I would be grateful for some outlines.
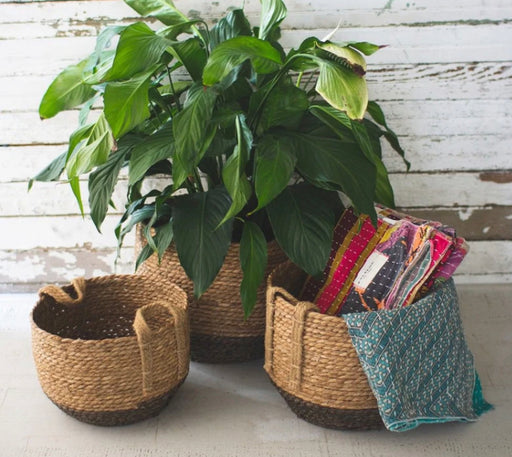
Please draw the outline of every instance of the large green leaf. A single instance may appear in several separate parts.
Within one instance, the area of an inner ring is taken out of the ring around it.
[[[108,208],[118,177],[120,171],[123,166],[128,155],[136,144],[140,142],[142,138],[132,135],[126,135],[119,141],[117,151],[111,154],[108,158],[106,162],[96,168],[90,175],[88,180],[89,196],[89,204],[91,217],[98,231],[99,231],[107,213]]]
[[[237,116],[236,121],[237,143],[233,152],[227,161],[222,172],[222,176],[224,184],[232,199],[232,204],[222,221],[221,224],[230,219],[241,211],[247,203],[252,193],[252,189],[245,172],[245,168],[249,159],[252,146],[253,138],[252,133],[247,125],[243,116]]]
[[[258,142],[255,153],[256,168],[255,169],[255,190],[258,201],[258,206],[255,212],[264,207],[283,191],[288,184],[293,173],[297,159],[294,153],[295,143],[288,137],[281,137],[269,134],[262,137]]]
[[[67,151],[58,156],[49,164],[35,176],[30,180],[28,186],[29,191],[32,187],[34,181],[38,181],[45,182],[55,181],[59,179],[65,167],[66,160],[68,153]]]
[[[252,34],[251,26],[242,9],[236,9],[231,11],[214,26],[210,31],[210,42],[212,49],[221,43],[232,38],[240,36],[251,36]]]
[[[228,40],[218,45],[213,51],[209,58],[203,73],[203,84],[210,86],[220,81],[230,73],[233,69],[247,60],[250,59],[256,72],[260,74],[264,74],[271,73],[279,69],[282,62],[281,56],[278,50],[273,47],[270,43],[251,36],[240,36]]]
[[[343,112],[331,106],[312,105],[309,110],[313,115],[319,119],[333,131],[342,141],[351,143],[355,141],[352,131],[351,119]]]
[[[205,150],[204,145],[210,131],[209,126],[217,95],[214,90],[197,85],[189,90],[189,98],[186,105],[183,110],[176,115],[173,121],[173,129],[175,141],[175,152],[173,176],[175,188],[181,186],[188,174],[191,174],[200,161]]]
[[[144,177],[146,172],[156,163],[173,155],[175,149],[173,132],[172,128],[172,124],[168,124],[160,130],[143,141],[134,148],[131,154],[129,168],[129,184],[132,185]]]
[[[267,243],[264,234],[258,225],[249,221],[245,221],[240,244],[240,262],[243,273],[243,279],[240,285],[240,292],[245,318],[249,317],[256,303],[258,288],[264,279],[267,262]]]
[[[196,37],[173,44],[168,50],[171,54],[175,56],[185,67],[194,81],[201,81],[203,70],[206,64],[207,54],[201,42],[201,40]]]
[[[261,16],[258,37],[261,39],[266,39],[277,26],[286,18],[287,12],[287,8],[282,0],[261,0],[262,7],[261,8]]]
[[[150,85],[150,79],[156,68],[155,66],[146,73],[123,82],[115,82],[107,83],[104,95],[104,110],[105,116],[111,127],[114,137],[118,138],[128,132],[141,123],[150,116],[148,105],[149,101],[148,93]]]
[[[108,81],[128,79],[141,72],[147,72],[148,68],[152,67],[159,62],[162,55],[168,47],[175,42],[157,34],[144,23],[138,22],[125,28],[120,34],[119,42],[117,46],[115,57],[111,68],[106,77]]]
[[[196,297],[200,297],[208,288],[215,278],[222,265],[231,241],[232,227],[232,220],[218,227],[221,221],[231,205],[231,199],[224,188],[217,188],[203,192],[177,197],[175,201],[174,216],[174,238],[180,262],[187,274],[194,282],[194,292]]]
[[[331,198],[330,192],[319,189],[308,184],[304,183],[288,187],[275,199],[267,207],[267,212],[277,241],[289,258],[308,273],[315,276],[322,272],[329,258],[335,221],[335,216],[330,206],[325,201]]]
[[[117,182],[119,173],[125,161],[127,150],[122,151],[117,151],[110,155],[107,161],[90,174],[88,182],[89,192],[89,204],[91,213],[91,217],[98,231],[101,232],[101,225],[105,218],[114,188]]]
[[[297,168],[302,175],[312,182],[323,187],[339,189],[347,195],[358,210],[366,214],[375,215],[373,201],[375,192],[376,172],[375,165],[367,159],[356,144],[346,143],[333,138],[318,137],[313,135],[296,133],[292,136],[295,146],[295,154],[297,158]]]
[[[62,111],[73,108],[83,103],[89,99],[95,94],[95,90],[90,86],[84,83],[83,76],[83,71],[87,63],[87,59],[76,65],[72,65],[63,70],[51,83],[43,97],[39,107],[39,114],[42,119],[50,118]]]
[[[136,260],[135,270],[137,270],[142,263],[150,257],[155,252],[157,253],[159,261],[160,262],[166,249],[169,247],[173,239],[173,226],[172,219],[164,224],[156,227],[154,229],[156,233],[148,241],[139,254],[138,258]]]
[[[80,129],[72,135],[70,141],[69,157],[67,161],[66,168],[67,174],[69,178],[77,177],[92,170],[96,166],[100,165],[105,162],[114,146],[114,140],[112,133],[104,115],[102,113],[95,123]],[[78,131],[80,134],[76,135]]]
[[[304,113],[309,108],[309,100],[305,91],[291,84],[283,84],[271,90],[262,109],[259,124],[262,131],[265,131],[272,127],[281,126],[293,129],[297,129]]]
[[[389,128],[386,121],[385,116],[380,106],[374,101],[370,101],[368,104],[368,112],[375,121],[386,129],[384,136],[393,148],[402,158],[407,168],[407,171],[409,171],[411,163],[405,158],[405,152],[400,145],[397,135]]]
[[[362,119],[366,111],[368,100],[368,93],[365,79],[352,71],[342,66],[329,61],[322,61],[320,64],[320,70],[316,86],[316,91],[333,107],[346,112],[349,117],[353,119]]]
[[[160,20],[164,25],[173,25],[188,21],[188,19],[182,12],[177,9],[171,0],[124,0],[128,5],[143,17],[154,17]]]

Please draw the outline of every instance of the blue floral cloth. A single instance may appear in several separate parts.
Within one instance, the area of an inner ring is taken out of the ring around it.
[[[423,423],[438,423],[452,421],[474,421],[484,412],[492,408],[483,398],[479,380],[474,367],[473,357],[465,342],[459,310],[456,290],[452,279],[422,299],[408,307],[342,315],[348,326],[351,338],[378,404],[379,411],[385,425],[389,430],[402,431],[414,428]]]

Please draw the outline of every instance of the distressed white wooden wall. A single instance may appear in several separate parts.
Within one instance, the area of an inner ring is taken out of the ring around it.
[[[391,172],[398,205],[409,211],[452,223],[470,242],[471,252],[459,271],[458,282],[483,282],[512,281],[512,64],[512,2],[508,0],[376,0],[287,0],[289,15],[284,25],[283,39],[287,46],[297,45],[307,35],[325,36],[341,21],[342,27],[335,37],[339,40],[365,40],[389,46],[368,59],[370,96],[382,104],[392,128],[397,132],[412,164],[411,172],[405,173],[402,163],[387,149],[386,162]],[[108,216],[102,234],[98,234],[90,221],[81,218],[66,184],[36,184],[31,192],[27,193],[27,180],[65,147],[69,134],[76,124],[77,111],[66,112],[42,123],[36,111],[41,97],[53,77],[67,65],[78,61],[92,50],[97,33],[104,25],[133,22],[137,15],[120,0],[58,1],[28,1],[0,0],[0,290],[33,290],[45,282],[66,280],[74,276],[106,273],[114,270],[115,242],[113,231],[118,215]],[[232,6],[240,6],[243,0],[223,0],[215,2],[200,0],[175,0],[176,5],[186,12],[210,20]],[[131,271],[133,237],[127,240],[118,271]],[[245,4],[253,23],[257,23],[259,0],[246,0]]]

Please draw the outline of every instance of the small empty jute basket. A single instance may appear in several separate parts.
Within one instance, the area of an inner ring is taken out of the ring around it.
[[[239,253],[239,244],[232,242],[222,267],[214,282],[198,301],[194,298],[192,281],[188,277],[182,267],[173,244],[164,254],[160,263],[155,253],[139,267],[138,273],[151,277],[155,284],[172,282],[183,288],[187,293],[189,300],[191,335],[191,359],[196,362],[213,363],[225,363],[242,362],[262,358],[264,353],[265,311],[265,282],[259,287],[257,294],[257,303],[249,319],[245,320],[240,297],[240,286],[243,276],[240,266]],[[286,256],[274,240],[268,244],[268,260],[266,276],[278,265],[286,260]],[[145,241],[139,227],[137,231],[137,245],[136,250],[140,250]]]
[[[299,294],[307,275],[289,261],[277,267],[269,277],[267,291],[267,318],[265,342],[265,369],[276,387],[294,413],[299,417],[311,423],[332,429],[373,429],[383,427],[376,401],[352,343],[344,320],[338,317],[321,314],[313,303],[300,301],[296,298]]]
[[[170,283],[156,285],[149,279],[139,275],[112,275],[88,279],[78,278],[65,287],[47,286],[39,290],[39,300],[31,315],[33,354],[41,386],[46,395],[62,410],[81,421],[98,425],[122,425],[136,422],[156,415],[165,407],[189,372],[189,328],[186,293],[177,286]]]

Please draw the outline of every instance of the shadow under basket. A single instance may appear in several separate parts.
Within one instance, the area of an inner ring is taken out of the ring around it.
[[[276,268],[268,279],[267,294],[267,317],[265,341],[265,369],[279,392],[292,410],[298,417],[316,425],[328,428],[343,430],[347,429],[360,430],[378,429],[384,426],[378,411],[376,399],[372,392],[356,352],[353,346],[344,320],[336,316],[321,314],[313,303],[299,301],[297,297],[308,275],[288,261]]]
[[[65,287],[47,286],[39,291],[39,300],[31,315],[33,355],[40,383],[45,394],[61,409],[78,420],[97,425],[109,426],[130,424],[155,416],[164,408],[189,373],[189,328],[186,293],[177,286],[170,283],[156,287],[151,280],[140,275],[112,275],[88,279],[78,278]]]
[[[186,291],[189,299],[191,334],[190,341],[192,361],[206,363],[237,363],[264,358],[265,306],[265,282],[257,290],[257,302],[250,317],[245,320],[240,297],[240,284],[243,278],[239,257],[239,243],[232,243],[225,258],[224,263],[215,280],[199,300],[194,297],[193,284],[186,274],[180,263],[174,244],[166,250],[160,263],[155,253],[139,267],[138,273],[151,277],[155,284],[175,283]],[[268,259],[266,276],[278,265],[286,260],[286,256],[275,241],[268,243]],[[140,252],[146,241],[139,225],[136,237],[136,251]]]

